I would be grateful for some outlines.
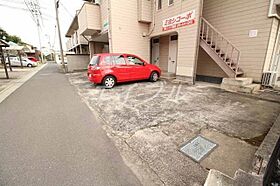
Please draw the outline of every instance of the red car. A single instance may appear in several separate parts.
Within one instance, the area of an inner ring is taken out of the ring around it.
[[[34,62],[39,62],[39,60],[37,58],[33,57],[28,57],[28,59]]]
[[[93,56],[89,64],[88,69],[88,80],[96,84],[103,84],[107,88],[112,88],[116,83],[140,80],[149,80],[153,82],[158,80],[161,74],[161,70],[157,66],[147,63],[146,61],[135,55],[129,54],[102,53],[104,54],[97,54]]]

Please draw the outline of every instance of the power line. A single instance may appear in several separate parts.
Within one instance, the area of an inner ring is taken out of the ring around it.
[[[22,7],[18,7],[5,4],[0,3],[0,6],[9,8],[22,10],[25,11],[30,11],[27,9]]]
[[[0,2],[0,6],[3,7],[7,8],[20,10],[28,12],[29,12],[31,11],[27,8],[21,7],[22,6],[17,6],[14,4],[4,4],[5,2],[1,3]],[[51,15],[46,13],[42,13],[42,19],[44,20],[48,20],[52,19],[55,20],[55,17]],[[25,7],[27,7],[26,5],[25,3]]]
[[[29,12],[31,13],[31,17],[32,19],[35,23],[37,26],[37,21],[35,16],[32,12],[32,8],[29,6],[28,5],[28,4],[25,0],[26,7],[27,7]]]
[[[42,23],[42,20],[43,22],[41,8],[39,3],[38,0],[24,0],[26,6],[31,14],[31,16],[35,23],[36,23],[38,34],[39,43],[41,52],[41,61],[43,60],[42,49],[41,39],[41,35],[40,31],[41,27],[40,18]]]
[[[64,5],[65,4],[62,4],[61,0],[60,3],[63,8],[68,14],[71,18],[75,18],[74,17],[70,12]]]
[[[6,1],[8,3],[15,4],[19,5],[18,4],[26,5],[25,0],[24,1],[20,0],[0,0],[2,1]],[[45,10],[47,10],[47,8],[40,5],[40,9]],[[39,3],[37,0],[38,4],[39,4]]]
[[[15,0],[2,0],[0,1],[5,1],[10,3],[23,4],[24,4],[24,2]]]
[[[0,6],[8,8],[21,10],[24,11],[28,11],[30,10],[22,7],[18,7],[5,4],[0,4]],[[36,24],[36,22],[32,17],[32,19]]]

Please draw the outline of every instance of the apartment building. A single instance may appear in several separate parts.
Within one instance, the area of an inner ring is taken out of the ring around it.
[[[79,54],[89,54],[89,47],[87,38],[82,35],[81,34],[79,27],[78,18],[79,11],[77,11],[75,16],[65,36],[68,38],[66,45],[66,47],[67,51],[72,53]]]
[[[115,1],[105,0],[92,0],[84,3],[76,17],[76,22],[71,24],[69,30],[77,30],[77,34],[88,40],[90,54],[106,52],[119,52],[132,53],[140,56],[151,63],[158,65],[164,72],[176,75],[176,78],[192,82],[200,80],[220,83],[223,77],[251,77],[256,82],[271,86],[280,86],[279,39],[279,12],[280,0],[256,0],[252,1],[240,0],[122,0]],[[71,37],[75,32],[71,31],[66,34]]]

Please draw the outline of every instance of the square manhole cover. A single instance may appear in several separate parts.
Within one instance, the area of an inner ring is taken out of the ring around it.
[[[197,162],[199,162],[204,158],[218,146],[217,144],[199,135],[189,141],[184,145],[180,148],[180,151],[192,159]]]

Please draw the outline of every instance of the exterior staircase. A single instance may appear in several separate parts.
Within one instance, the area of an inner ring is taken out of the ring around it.
[[[241,53],[238,49],[215,28],[205,19],[201,18],[200,46],[204,49],[209,56],[213,59],[226,74],[231,78],[241,77],[244,73],[240,67],[239,66],[240,57]]]

